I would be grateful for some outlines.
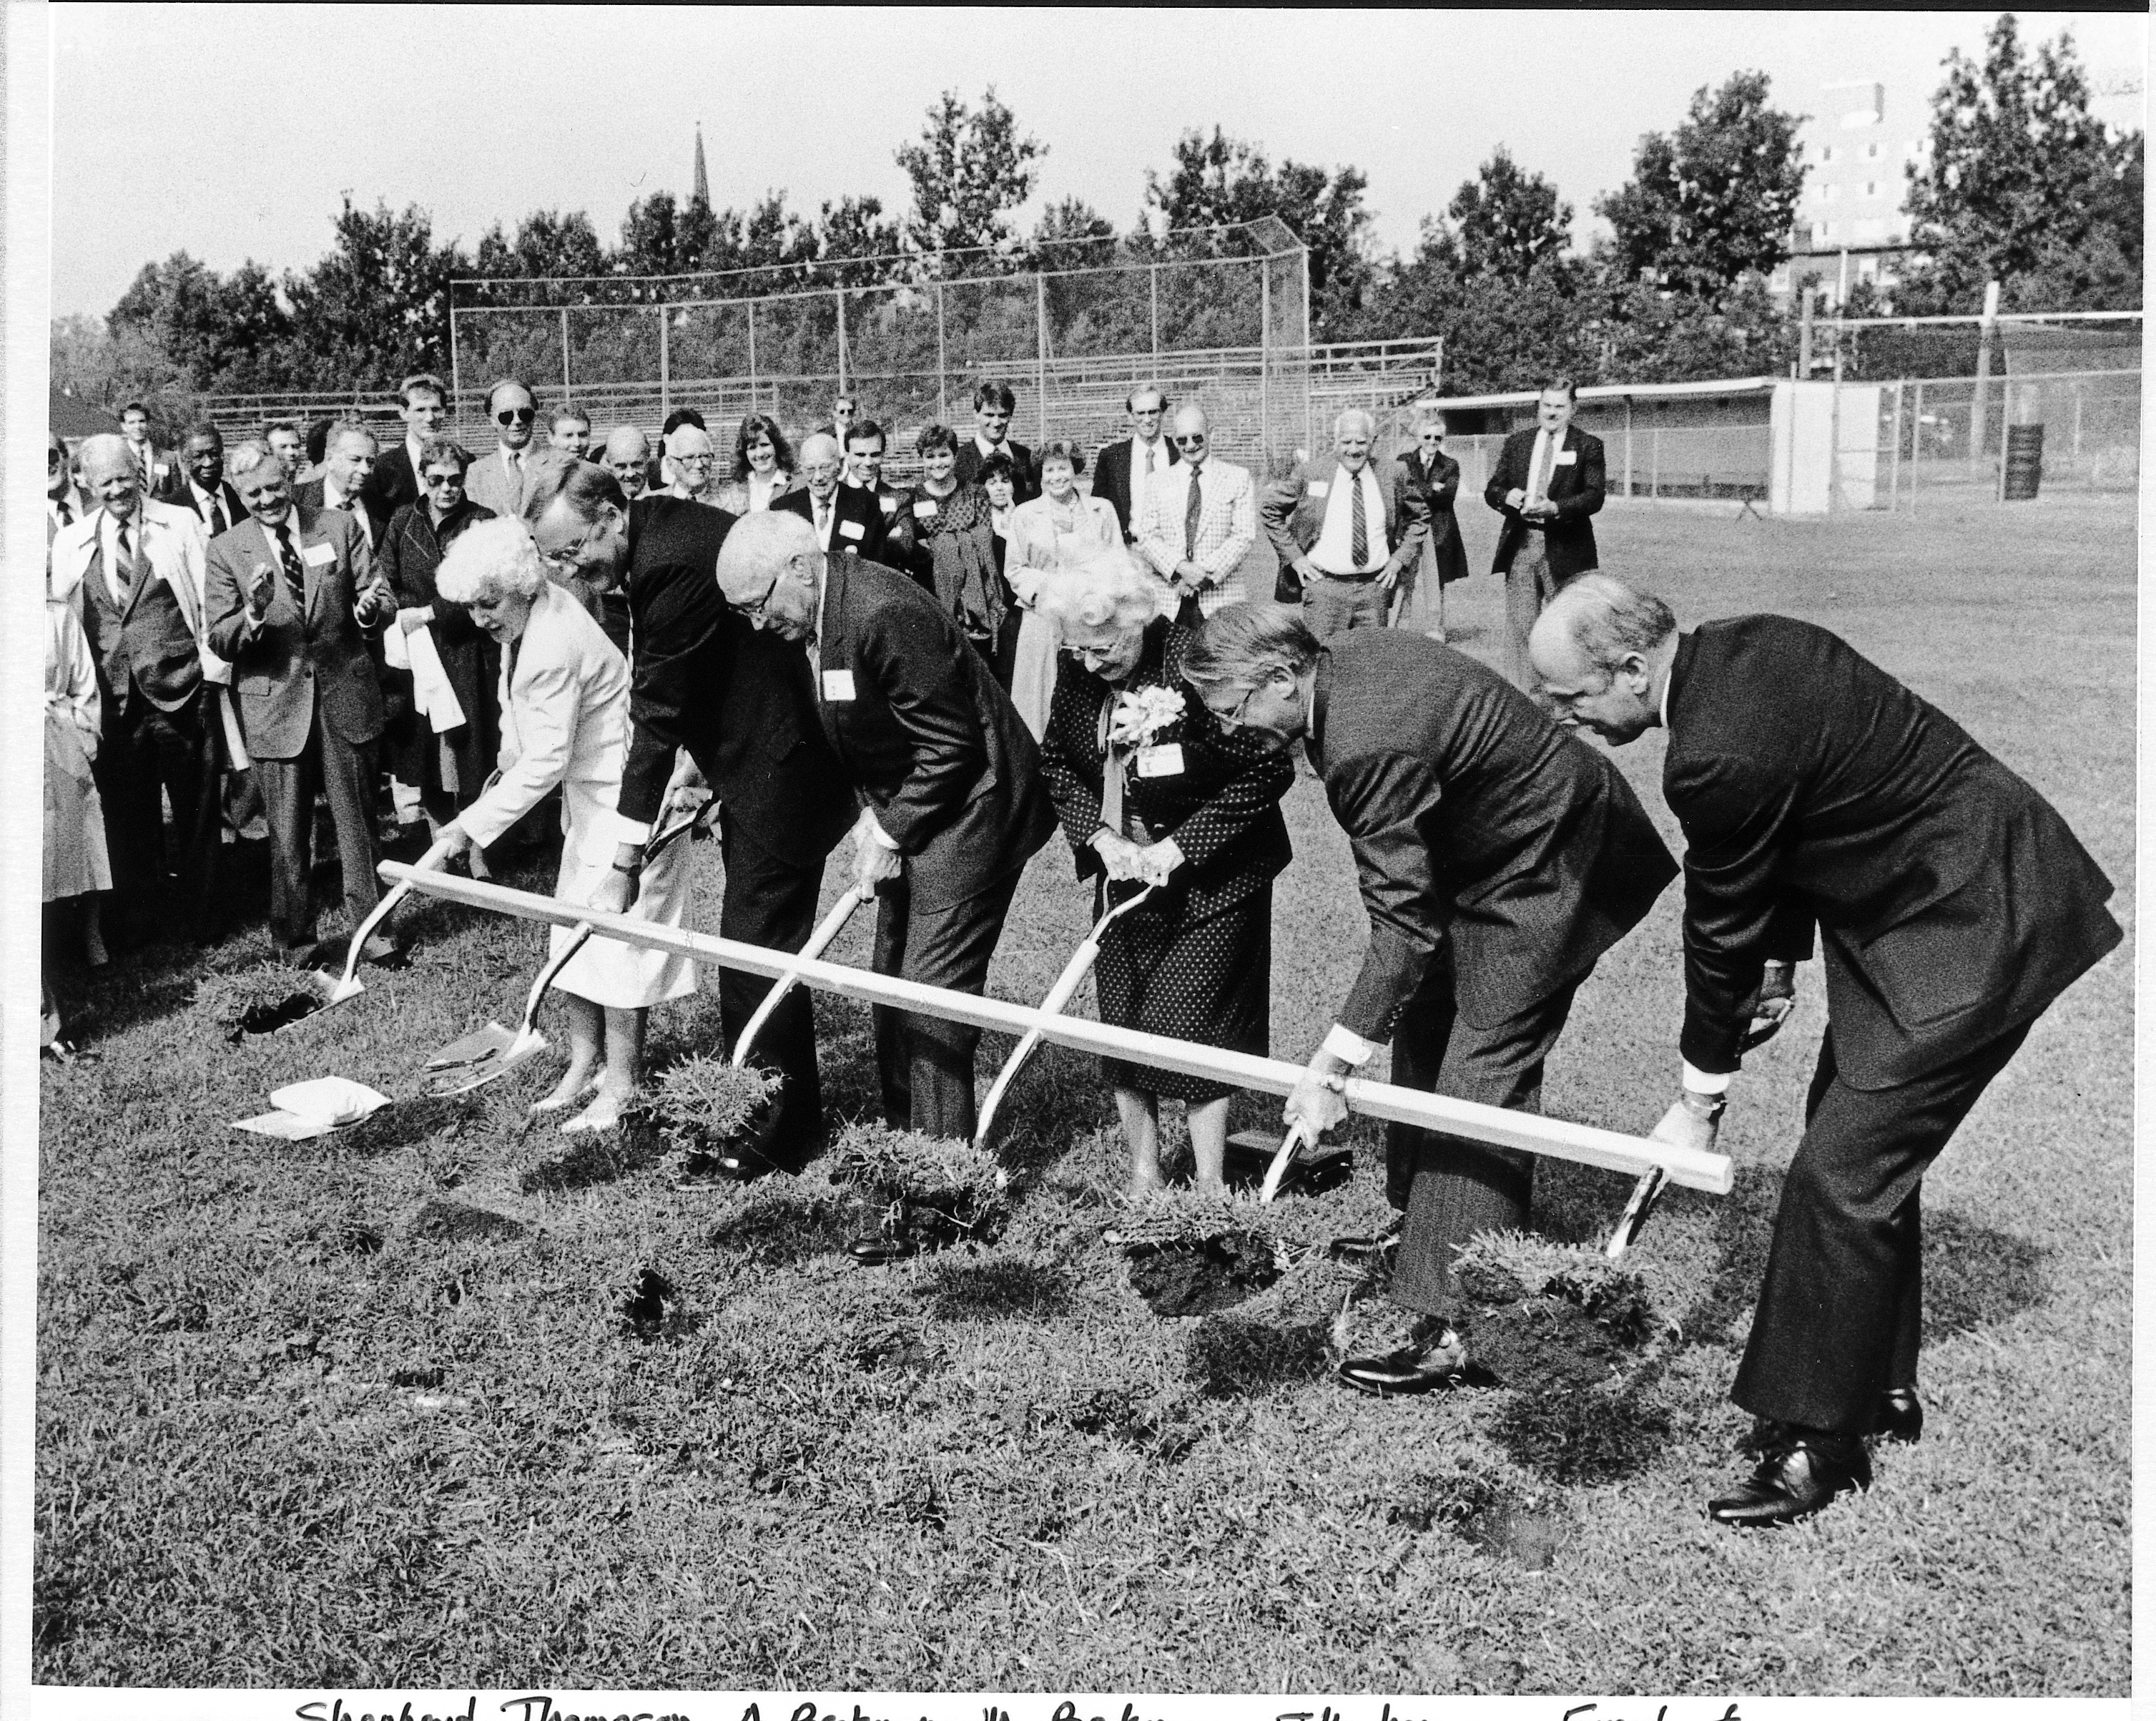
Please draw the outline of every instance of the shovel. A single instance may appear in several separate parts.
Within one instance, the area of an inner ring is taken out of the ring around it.
[[[1154,887],[1149,884],[1123,902],[1110,908],[1095,925],[1040,1005],[1043,1015],[1059,1015],[1097,959],[1103,935],[1113,921],[1150,896]],[[1036,1026],[1024,1035],[1000,1069],[981,1107],[973,1145],[985,1146],[998,1106],[1021,1067],[1043,1039],[1043,1030]]]
[[[432,1078],[426,1091],[433,1097],[446,1097],[469,1092],[500,1079],[544,1050],[548,1041],[536,1025],[538,1010],[560,972],[595,932],[592,922],[578,922],[563,948],[542,967],[530,991],[518,1028],[513,1032],[494,1021],[439,1049],[422,1067]],[[701,812],[685,817],[650,837],[644,850],[646,863],[700,821]]]
[[[845,891],[815,929],[799,953],[795,963],[777,979],[745,1025],[737,1042],[732,1061],[736,1067],[745,1066],[754,1040],[787,994],[798,984],[803,966],[819,957],[861,905],[871,899],[873,892],[855,886]]]
[[[1260,1186],[1259,1200],[1261,1205],[1271,1203],[1277,1196],[1283,1180],[1299,1152],[1306,1146],[1315,1146],[1315,1137],[1307,1132],[1305,1125],[1299,1122],[1290,1128],[1275,1153]]]
[[[305,979],[319,990],[319,997],[309,1002],[309,1006],[271,1030],[277,1034],[360,996],[367,987],[357,976],[365,945],[377,927],[414,887],[409,879],[393,888],[361,923],[350,938],[346,963],[341,976],[334,979],[325,971],[311,971]],[[421,871],[446,862],[448,846],[438,841],[417,863]]]

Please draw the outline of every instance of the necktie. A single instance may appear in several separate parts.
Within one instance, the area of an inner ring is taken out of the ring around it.
[[[304,573],[301,563],[293,547],[289,532],[289,525],[280,525],[275,529],[287,594],[295,607],[303,607]]]
[[[1199,468],[1194,465],[1190,472],[1184,520],[1186,559],[1195,560],[1202,503]]]
[[[209,516],[211,525],[211,535],[214,537],[221,534],[228,529],[229,524],[222,506],[221,498],[213,495],[209,497]]]
[[[828,551],[829,546],[831,532],[831,508],[828,501],[817,501],[815,506],[816,519],[815,523],[819,542]]]
[[[59,523],[64,526],[71,523],[72,516],[67,500],[63,496],[58,500],[57,505]]]
[[[1370,557],[1365,499],[1361,472],[1350,475],[1352,497],[1351,530],[1351,557],[1355,573],[1363,572]]]
[[[116,599],[124,604],[133,584],[136,573],[134,552],[130,542],[128,525],[123,521],[117,526],[118,557],[116,566],[110,571],[109,581]]]

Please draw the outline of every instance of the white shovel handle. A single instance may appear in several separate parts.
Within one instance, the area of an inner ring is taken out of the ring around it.
[[[1289,1129],[1280,1148],[1276,1149],[1261,1184],[1259,1199],[1261,1205],[1271,1203],[1276,1197],[1281,1185],[1297,1153],[1303,1146],[1314,1144],[1315,1138],[1299,1121]]]
[[[816,959],[840,932],[858,909],[871,895],[856,885],[844,892],[814,932],[796,958],[796,965],[778,977],[752,1015],[738,1039],[732,1060],[737,1068],[745,1065],[755,1038],[787,994],[798,984],[801,965]]]
[[[347,994],[353,986],[364,946],[377,926],[415,886],[408,878],[398,883],[379,901],[376,908],[362,921],[351,938],[344,972],[335,990],[337,994]],[[434,844],[416,864],[422,871],[445,864],[453,845],[444,839]]]

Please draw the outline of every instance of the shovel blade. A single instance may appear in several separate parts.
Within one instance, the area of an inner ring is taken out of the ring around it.
[[[457,1071],[485,1061],[499,1057],[509,1049],[514,1040],[514,1032],[491,1020],[484,1026],[442,1046],[427,1060],[424,1067],[429,1071]]]
[[[502,1078],[544,1050],[548,1041],[536,1030],[508,1037],[505,1031],[505,1042],[499,1051],[462,1067],[443,1070],[427,1091],[434,1097],[447,1097],[473,1092]]]

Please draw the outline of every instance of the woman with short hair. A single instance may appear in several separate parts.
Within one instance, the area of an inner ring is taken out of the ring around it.
[[[1445,587],[1469,575],[1469,564],[1454,509],[1461,475],[1459,462],[1443,452],[1448,429],[1441,414],[1425,414],[1416,424],[1417,445],[1399,457],[1413,485],[1420,491],[1430,511],[1430,530],[1425,558],[1435,564],[1435,582],[1426,585],[1419,580],[1419,563],[1404,569],[1393,606],[1392,625],[1420,626],[1430,639],[1445,641]]]
[[[431,837],[476,798],[499,751],[499,648],[476,627],[466,609],[440,596],[435,576],[448,550],[472,525],[495,518],[493,511],[468,498],[464,485],[470,457],[455,441],[439,435],[423,445],[416,472],[420,498],[396,510],[383,532],[380,565],[398,605],[395,621],[408,660],[430,650],[441,678],[430,685],[445,687],[463,722],[439,727],[433,713],[417,710],[416,666],[387,669],[384,681],[403,696],[384,732],[383,763],[394,779],[418,794]],[[486,876],[475,855],[475,876]]]
[[[467,607],[475,626],[492,638],[502,654],[500,779],[441,833],[454,849],[491,843],[557,785],[562,789],[563,844],[554,898],[583,907],[609,875],[617,844],[614,813],[628,740],[629,679],[625,659],[572,594],[551,580],[522,522],[499,518],[472,525],[448,548],[435,579],[443,598]],[[554,984],[569,1004],[570,1062],[557,1087],[531,1109],[556,1112],[589,1094],[590,1105],[562,1128],[574,1132],[613,1128],[637,1089],[648,1007],[696,990],[694,967],[684,958],[593,938],[564,966]],[[644,867],[633,915],[679,927],[687,903],[687,867],[678,844]],[[709,796],[679,771],[667,804],[674,814]],[[565,948],[569,929],[552,929],[549,957]]]
[[[1016,505],[1011,513],[1003,575],[1023,619],[1015,634],[1009,686],[1014,704],[1037,741],[1045,731],[1057,674],[1057,643],[1055,625],[1038,610],[1036,600],[1041,580],[1054,569],[1075,566],[1123,543],[1115,509],[1105,498],[1081,495],[1075,480],[1085,470],[1085,455],[1075,444],[1060,440],[1048,444],[1038,456],[1042,495]]]
[[[1188,634],[1172,619],[1178,598],[1117,544],[1090,558],[1045,571],[1037,583],[1034,609],[1058,629],[1063,657],[1041,749],[1042,769],[1082,876],[1096,876],[1096,917],[1152,884],[1152,896],[1106,928],[1096,969],[1101,1020],[1122,1026],[1263,1056],[1269,1049],[1270,884],[1292,854],[1279,802],[1295,780],[1290,759],[1257,738],[1221,726],[1181,678]],[[1162,1095],[1185,1101],[1200,1193],[1223,1194],[1229,1086],[1115,1060],[1103,1060],[1131,1153],[1131,1193],[1136,1199],[1160,1188],[1158,1102]]]
[[[911,502],[916,543],[910,570],[955,620],[992,668],[998,665],[998,645],[1011,602],[996,563],[993,506],[984,487],[961,484],[957,476],[957,438],[947,427],[932,424],[921,431],[916,443],[924,478]],[[1005,681],[1008,665],[997,679]]]
[[[743,417],[738,428],[732,480],[717,496],[718,505],[737,515],[765,511],[794,483],[795,454],[774,417],[753,412]]]

